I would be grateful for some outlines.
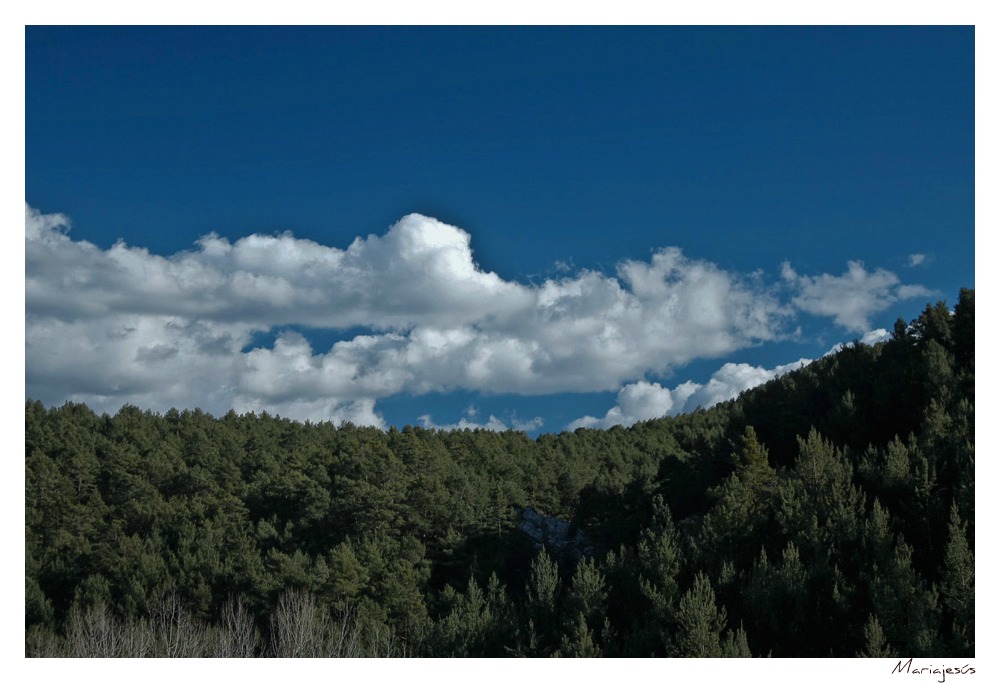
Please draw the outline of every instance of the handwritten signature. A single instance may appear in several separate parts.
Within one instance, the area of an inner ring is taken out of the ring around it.
[[[925,674],[939,676],[938,683],[944,683],[947,675],[953,675],[976,674],[976,669],[970,664],[966,664],[959,666],[932,665],[928,666],[914,665],[913,657],[906,661],[900,660],[893,669],[891,673]]]

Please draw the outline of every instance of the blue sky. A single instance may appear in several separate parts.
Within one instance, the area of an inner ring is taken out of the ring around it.
[[[125,402],[156,410],[199,406],[211,412],[263,410],[301,419],[343,419],[376,424],[478,425],[546,431],[629,422],[712,403],[852,339],[916,316],[928,300],[954,301],[960,287],[974,285],[974,31],[967,27],[857,28],[100,28],[28,27],[25,53],[26,309],[26,395],[54,405],[73,399],[112,412]]]

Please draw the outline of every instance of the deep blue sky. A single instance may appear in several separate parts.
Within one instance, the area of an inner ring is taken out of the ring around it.
[[[43,213],[65,213],[72,221],[71,237],[107,248],[119,240],[164,256],[195,248],[196,239],[212,231],[229,239],[285,231],[342,250],[356,237],[382,233],[406,214],[419,212],[468,231],[477,264],[507,280],[529,285],[591,268],[612,276],[623,259],[647,261],[659,247],[679,246],[685,255],[745,276],[761,269],[767,282],[778,283],[785,260],[802,276],[843,275],[850,260],[894,272],[903,284],[923,286],[953,304],[959,287],[974,285],[974,33],[971,27],[857,28],[92,28],[29,27],[26,31],[26,202]],[[487,396],[475,390],[410,398],[408,393],[379,399],[378,409],[389,423],[402,424],[430,412],[438,424],[455,422],[468,404],[504,419],[543,416],[545,429],[559,429],[584,413],[599,416],[614,404],[614,392],[551,397]],[[675,369],[671,378],[647,376],[672,387],[688,379],[703,383],[725,360],[769,367],[820,354],[834,343],[861,335],[802,312],[793,323],[804,331],[798,341],[774,341]],[[869,327],[890,327],[896,317],[914,318],[928,297],[902,299],[871,318]],[[300,328],[320,352],[353,332]]]

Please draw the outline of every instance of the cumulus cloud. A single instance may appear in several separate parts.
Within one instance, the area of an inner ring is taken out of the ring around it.
[[[626,385],[619,391],[616,403],[602,418],[587,416],[577,419],[566,428],[572,430],[582,427],[591,428],[608,428],[615,425],[628,426],[637,422],[669,416],[691,411],[698,407],[708,408],[718,403],[738,397],[742,392],[813,362],[805,358],[795,362],[769,369],[744,363],[725,363],[704,385],[689,381],[678,385],[672,390],[644,380]]]
[[[414,213],[398,222],[385,235],[356,239],[345,251],[285,234],[275,236],[251,235],[232,243],[213,234],[199,239],[195,249],[164,258],[120,242],[107,251],[69,237],[65,216],[43,214],[26,206],[26,300],[32,311],[65,320],[124,313],[174,316],[241,323],[261,328],[284,324],[299,324],[332,328],[366,326],[381,330],[427,325],[446,327],[483,319],[505,320],[532,306],[532,291],[479,269],[473,262],[468,233]]]
[[[909,254],[908,263],[909,267],[916,267],[921,265],[925,263],[927,259],[927,255],[919,253]]]
[[[680,412],[687,412],[700,406],[706,408],[721,402],[738,397],[740,393],[804,366],[812,361],[808,359],[801,359],[797,361],[768,369],[743,363],[727,363],[714,373],[706,384],[700,385],[689,382],[684,385],[690,392]]]
[[[783,338],[797,306],[855,323],[879,307],[870,303],[851,306],[832,276],[785,276],[799,291],[792,307],[756,276],[742,277],[668,247],[655,252],[648,261],[624,260],[613,274],[582,270],[530,284],[506,280],[475,263],[469,233],[420,214],[406,216],[382,234],[358,238],[342,249],[285,234],[248,236],[233,242],[210,233],[188,250],[165,256],[119,242],[107,250],[71,237],[68,217],[42,213],[25,205],[26,394],[54,405],[72,399],[111,412],[127,402],[154,410],[197,406],[212,412],[265,410],[298,419],[346,421],[384,426],[376,408],[378,399],[404,392],[414,395],[462,389],[487,393],[543,394],[615,390],[634,383],[621,397],[625,418],[662,408],[663,387],[634,385],[637,378],[666,373],[697,358],[719,357],[753,344]],[[863,287],[879,302],[910,293],[883,270],[870,275],[861,269]],[[362,331],[320,349],[291,327]],[[260,333],[276,334],[273,345],[253,347]],[[679,387],[669,396],[674,406],[689,399]],[[501,420],[478,423],[469,415],[467,425],[500,428]],[[871,285],[884,280],[886,292]]]
[[[862,331],[870,327],[870,320],[873,315],[885,310],[898,301],[917,297],[930,296],[933,292],[921,286],[901,284],[897,275],[881,268],[868,272],[861,261],[850,261],[846,272],[839,276],[824,274],[816,277],[799,275],[787,261],[782,267],[782,276],[795,292],[791,303],[797,308],[808,313],[832,317],[836,323],[847,330]]]
[[[644,380],[626,385],[618,392],[616,405],[610,409],[602,419],[587,415],[569,424],[568,429],[573,430],[581,427],[594,428],[607,428],[618,425],[630,425],[640,421],[658,418],[670,414],[677,396],[668,389],[663,387],[658,383],[651,383]]]

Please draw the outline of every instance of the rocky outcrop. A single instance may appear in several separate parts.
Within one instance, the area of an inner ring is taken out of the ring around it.
[[[519,510],[516,528],[534,542],[537,549],[544,546],[548,552],[560,559],[578,560],[580,557],[593,555],[595,551],[593,543],[577,528],[569,521],[541,514],[529,507]]]

